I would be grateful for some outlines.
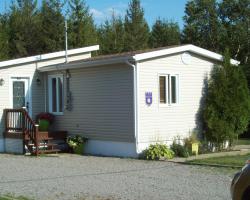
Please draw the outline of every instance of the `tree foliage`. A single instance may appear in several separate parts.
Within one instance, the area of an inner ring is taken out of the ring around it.
[[[101,54],[105,54],[120,53],[124,51],[124,47],[125,35],[124,24],[121,18],[122,17],[116,17],[113,13],[111,21],[106,21],[104,25],[103,25],[99,28],[98,33],[100,45]]]
[[[249,120],[250,112],[250,100],[249,91],[247,87],[247,82],[245,77],[240,67],[234,66],[230,64],[230,58],[228,53],[226,53],[224,59],[222,66],[215,66],[211,74],[211,77],[208,83],[208,89],[205,107],[204,110],[205,134],[207,140],[215,144],[217,148],[220,148],[223,142],[227,140],[231,141],[244,132],[247,128]]]
[[[73,48],[80,47],[82,47],[92,45],[97,43],[97,38],[96,27],[95,27],[93,18],[89,11],[89,9],[84,0],[69,0],[69,9],[70,7],[69,14],[70,12],[69,21],[69,46]]]
[[[9,58],[9,43],[8,45],[9,39],[8,29],[9,30],[8,24],[8,20],[7,15],[0,15],[0,50],[1,48],[0,53],[0,60],[5,60]]]
[[[8,32],[9,38],[9,43],[8,41],[10,52],[10,56],[11,58],[15,58],[27,56],[37,54],[38,52],[38,48],[39,44],[37,38],[39,37],[37,11],[36,6],[37,8],[37,1],[33,0],[18,0],[18,2],[16,3],[12,3],[9,18],[9,28]]]
[[[145,49],[148,47],[149,33],[149,28],[147,23],[144,17],[144,11],[142,7],[141,8],[140,0],[132,0],[129,4],[129,8],[127,10],[125,17],[125,25],[124,23],[125,29],[125,50],[127,51],[131,51],[141,49]]]
[[[222,46],[229,48],[232,53],[232,57],[236,59],[241,61],[241,64],[250,64],[250,0],[223,0],[219,7],[220,18],[223,26],[222,39],[221,43],[225,45]]]
[[[149,43],[150,43],[150,47],[154,48],[159,47],[161,47],[173,45],[179,45],[180,43],[181,36],[180,31],[178,24],[173,22],[169,22],[165,20],[158,19],[154,24],[151,31]]]
[[[220,25],[218,15],[218,6],[215,0],[190,0],[186,5],[185,9],[184,24],[185,22],[183,33],[183,42],[192,44],[214,51],[218,51],[220,43],[219,44],[220,29]]]
[[[62,11],[63,5],[60,0],[43,0],[41,9],[39,15],[40,26],[39,31],[40,29],[39,40],[38,38],[40,45],[40,53],[51,52],[61,50],[64,48],[64,16],[62,15]]]

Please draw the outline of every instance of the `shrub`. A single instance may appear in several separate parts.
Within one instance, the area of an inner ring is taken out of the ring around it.
[[[75,135],[73,136],[68,136],[67,138],[67,142],[70,147],[75,148],[80,145],[87,141],[87,138],[83,137],[79,135]]]
[[[205,106],[203,115],[204,117],[205,132],[205,136],[208,141],[209,142],[213,143],[218,150],[222,149],[223,144],[227,139],[230,143],[247,129],[250,113],[250,97],[247,85],[246,79],[240,67],[232,66],[230,62],[230,58],[228,53],[225,54],[223,65],[221,66],[215,66],[211,74],[211,77],[208,83],[208,88]]]
[[[166,146],[168,145],[160,144],[151,144],[143,153],[143,155],[144,159],[151,160],[169,159],[172,159],[174,156],[174,152],[170,149]]]
[[[176,142],[176,140],[174,140],[174,141],[170,148],[171,148],[171,150],[176,154],[174,155],[178,157],[182,157],[186,158],[190,156],[189,155],[187,147],[184,146]]]

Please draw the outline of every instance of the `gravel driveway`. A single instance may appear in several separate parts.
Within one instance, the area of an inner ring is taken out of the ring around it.
[[[12,193],[19,196],[20,195],[36,199],[49,200],[69,200],[73,199],[84,200],[114,200],[118,199],[127,200],[172,200],[176,199],[181,200],[226,200],[230,199],[229,189],[232,175],[210,168],[175,164],[167,162],[147,161],[128,159],[80,156],[74,155],[63,154],[57,157],[37,157],[19,156],[0,154],[0,194]]]

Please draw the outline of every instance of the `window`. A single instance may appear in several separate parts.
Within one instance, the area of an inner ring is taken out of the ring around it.
[[[49,112],[56,114],[62,114],[63,112],[63,76],[61,75],[53,75],[49,76]]]
[[[161,75],[159,78],[160,102],[160,104],[174,104],[178,103],[178,75],[173,75],[167,74],[169,75]]]

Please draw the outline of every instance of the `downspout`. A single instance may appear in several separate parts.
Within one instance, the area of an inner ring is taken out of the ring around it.
[[[139,131],[138,126],[138,87],[137,70],[137,66],[138,65],[130,63],[127,59],[126,64],[132,67],[133,69],[133,99],[134,103],[133,101],[134,109],[134,122],[135,140],[136,150],[136,154],[138,154],[138,129]]]

